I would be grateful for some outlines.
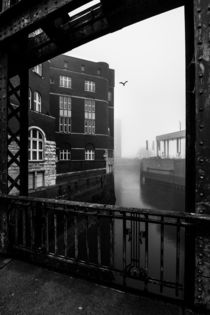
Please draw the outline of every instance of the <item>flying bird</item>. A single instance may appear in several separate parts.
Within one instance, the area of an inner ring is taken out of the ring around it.
[[[129,81],[121,82],[123,81],[119,82],[119,84],[123,84],[121,85],[125,86],[125,84]]]

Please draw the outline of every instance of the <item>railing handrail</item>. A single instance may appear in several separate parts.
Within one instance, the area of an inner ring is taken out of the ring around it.
[[[136,208],[124,207],[113,205],[102,204],[83,202],[75,201],[59,200],[55,199],[43,198],[24,196],[16,196],[1,194],[0,199],[11,200],[18,201],[16,200],[24,201],[28,201],[32,202],[43,203],[60,206],[74,206],[78,208],[84,209],[85,208],[91,210],[97,210],[113,212],[128,213],[135,213],[144,215],[157,216],[161,216],[171,218],[176,218],[193,221],[201,221],[199,222],[205,221],[206,223],[210,223],[210,215],[206,214],[201,214],[190,212],[181,212],[169,210],[161,210],[141,208]],[[69,209],[64,209],[67,210]]]

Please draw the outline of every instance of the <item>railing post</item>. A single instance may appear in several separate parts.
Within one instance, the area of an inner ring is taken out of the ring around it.
[[[185,306],[191,308],[194,306],[195,283],[195,228],[191,223],[187,222],[187,225],[185,229],[185,264],[184,268],[185,272],[184,277],[184,296]]]

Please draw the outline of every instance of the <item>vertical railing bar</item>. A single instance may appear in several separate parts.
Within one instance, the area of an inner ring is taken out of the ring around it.
[[[146,219],[145,224],[145,270],[146,274],[148,274],[148,270],[149,258],[148,248],[149,238],[149,223],[148,225],[149,218],[147,214],[145,214],[145,221]],[[148,289],[148,283],[146,280],[144,283],[144,288],[146,292]]]
[[[181,223],[179,217],[177,220],[177,226],[176,243],[176,296],[180,295],[179,294],[179,285],[178,287],[179,283],[180,269],[180,225]]]
[[[65,212],[63,216],[64,218],[64,254],[66,258],[68,254],[68,222],[67,218],[68,218],[66,213]]]
[[[113,267],[114,265],[114,222],[113,218],[109,219],[111,220],[110,225],[110,266]],[[110,212],[110,216],[113,216],[113,214],[111,210]]]
[[[74,212],[74,232],[75,248],[75,258],[77,261],[78,257],[78,217],[76,212]]]
[[[131,243],[131,259],[130,259],[132,263],[133,254],[134,252],[133,248],[134,244],[133,239],[134,241],[133,226],[133,222],[135,221],[131,220],[130,223],[131,229],[130,233],[131,241],[130,239]],[[131,218],[133,215],[134,214],[131,214]]]
[[[49,217],[48,210],[46,207],[46,217],[45,215],[46,221],[46,232],[45,230],[46,236],[46,250],[48,254],[49,252]]]
[[[140,261],[141,245],[141,238],[140,240],[141,234],[140,235],[141,231],[141,225],[140,227],[141,223],[140,218],[141,218],[140,213],[138,216],[139,220],[137,221],[138,227],[137,241],[138,249],[138,266],[140,269]]]
[[[88,226],[89,220],[87,212],[86,215],[86,220],[85,235],[86,233],[85,239],[86,247],[87,259],[88,264],[90,260],[89,246],[88,237]]]
[[[137,216],[138,216],[136,212],[135,217],[135,266],[136,266],[138,265],[137,261],[138,263],[138,223]]]
[[[55,244],[54,245],[54,251],[56,256],[57,254],[58,249],[58,245],[57,240],[58,242],[57,237],[57,216],[55,212],[54,214],[54,240]]]
[[[23,207],[23,208],[21,212],[22,214],[22,243],[25,248],[26,246],[26,210],[24,206]]]
[[[18,242],[18,218],[19,210],[17,206],[15,209],[15,243],[17,246]]]
[[[101,265],[101,242],[100,227],[100,217],[98,215],[98,210],[97,213],[97,250],[98,256],[97,254],[98,264]]]
[[[124,211],[123,214],[123,286],[126,287],[126,215]]]
[[[163,286],[164,270],[164,218],[165,217],[161,216],[161,236],[160,253],[160,291],[162,294],[163,290]]]
[[[33,207],[31,204],[30,213],[30,227],[31,243],[31,249],[32,249],[34,248],[35,238],[34,224],[33,211]]]

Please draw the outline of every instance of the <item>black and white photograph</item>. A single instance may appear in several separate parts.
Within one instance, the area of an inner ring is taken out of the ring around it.
[[[210,314],[210,0],[0,0],[0,315],[199,315]]]

